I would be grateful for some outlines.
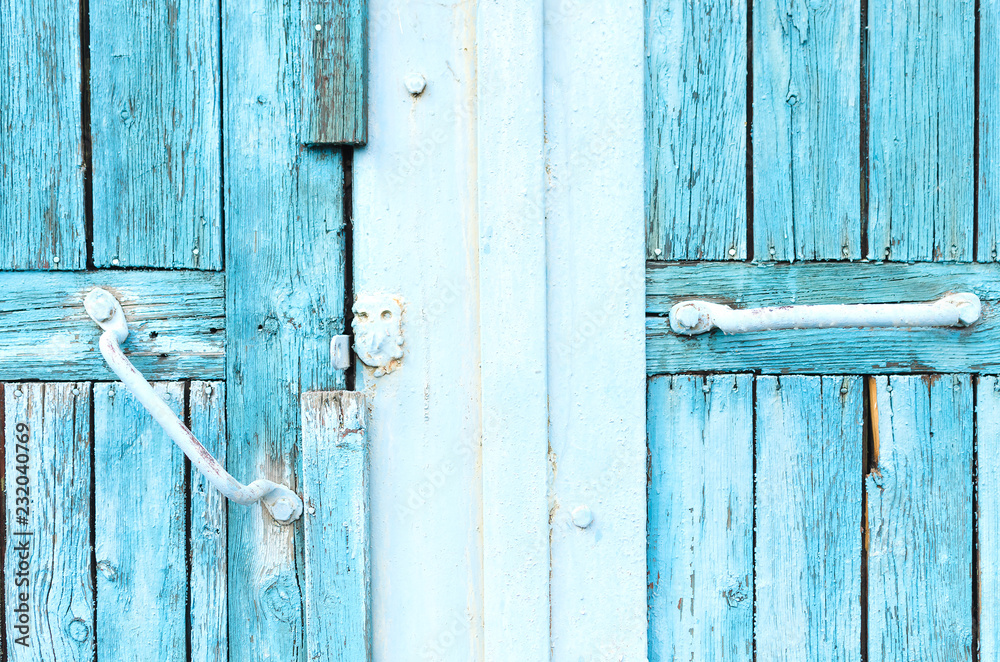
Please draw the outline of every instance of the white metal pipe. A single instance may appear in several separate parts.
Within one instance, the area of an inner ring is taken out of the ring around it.
[[[770,330],[855,327],[966,327],[976,322],[980,317],[981,305],[979,298],[973,293],[959,293],[946,296],[936,301],[925,303],[809,305],[737,309],[721,304],[698,300],[683,301],[673,306],[670,313],[670,327],[676,333],[686,335],[702,334],[717,328],[728,334]]]
[[[124,354],[120,345],[128,336],[127,322],[119,302],[106,290],[95,288],[86,296],[85,305],[88,313],[104,331],[99,342],[100,351],[111,369],[121,380],[123,385],[134,395],[190,460],[225,497],[244,506],[260,500],[276,521],[284,525],[295,521],[302,514],[302,502],[299,496],[287,487],[265,479],[259,479],[247,485],[242,484],[229,474],[160,397],[149,383]]]

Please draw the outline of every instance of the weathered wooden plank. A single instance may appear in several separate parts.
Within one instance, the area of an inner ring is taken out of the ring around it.
[[[978,533],[978,574],[973,577],[973,584],[979,587],[979,660],[1000,660],[1000,573],[996,572],[1000,565],[1000,376],[982,376],[977,378],[976,401],[977,512],[975,513]]]
[[[703,376],[682,375],[649,379],[648,424],[650,475],[648,512],[649,658],[652,662],[679,660],[753,660],[753,642],[753,378],[749,375]]]
[[[219,4],[216,0],[179,0],[169,3],[150,3],[139,0],[101,0],[90,3],[91,119],[93,174],[93,258],[97,267],[118,266],[212,269],[222,268]]]
[[[994,303],[984,308],[983,317],[973,326],[965,329],[925,328],[882,328],[818,329],[757,332],[726,335],[717,331],[697,336],[679,336],[670,330],[667,318],[646,318],[647,374],[657,374],[702,371],[728,372],[755,371],[774,374],[881,373],[898,374],[936,372],[976,373],[1000,370],[1000,308]]]
[[[94,648],[94,589],[91,579],[91,545],[89,520],[91,493],[90,383],[26,383],[3,385],[3,426],[5,458],[6,525],[4,565],[5,591],[6,659],[13,661],[54,662],[93,660]]]
[[[550,480],[552,509],[550,602],[553,660],[607,659],[642,660],[647,653],[646,492],[646,381],[643,372],[643,212],[644,132],[643,1],[621,0],[613,3],[545,3],[545,60],[546,158],[547,308]],[[582,506],[594,519],[584,530],[571,520]],[[713,161],[725,148],[725,140],[709,147]],[[695,2],[699,8],[717,3]]]
[[[930,301],[952,292],[971,291],[987,302],[1000,300],[1000,269],[996,265],[915,263],[911,264],[881,263],[767,264],[726,263],[670,263],[647,262],[646,275],[646,313],[659,315],[667,313],[674,304],[685,299],[702,299],[745,307],[799,304],[825,304],[884,303]]]
[[[973,253],[975,8],[974,0],[931,0],[927,2],[908,2],[900,0],[869,0],[867,65],[869,100],[869,259],[907,261],[972,261]]]
[[[303,142],[313,145],[364,145],[367,140],[368,0],[305,0],[301,3],[302,57],[302,80]]]
[[[547,661],[551,653],[549,587],[550,572],[549,438],[546,290],[544,51],[544,9],[542,0],[483,0],[477,6],[476,81],[480,103],[477,114],[478,150],[478,253],[480,386],[483,417],[481,435],[483,518],[484,659],[514,659]]]
[[[970,377],[957,375],[876,377],[880,449],[866,480],[869,531],[868,570],[868,661],[911,659],[917,650],[922,661],[972,660],[972,528],[973,391]]]
[[[480,377],[479,284],[473,277],[478,259],[476,211],[477,109],[476,6],[460,0],[426,3],[407,0],[370,0],[371,56],[369,145],[354,153],[354,291],[399,294],[405,302],[402,368],[378,380],[359,366],[357,389],[370,388],[371,535],[374,660],[436,659],[442,662],[463,662],[484,657],[481,425],[484,415],[478,387]],[[414,99],[406,89],[401,77],[415,70],[427,76],[427,91]]]
[[[0,120],[0,247],[0,269],[82,269],[86,267],[83,154],[81,108],[80,10],[78,1],[41,0],[0,3]]]
[[[365,395],[359,392],[335,391],[302,393],[302,457],[304,514],[306,654],[308,660],[369,660],[371,648],[371,606],[369,538],[367,417]]]
[[[144,659],[153,650],[162,661],[186,661],[188,583],[185,554],[186,540],[185,458],[137,400],[118,383],[103,383],[94,386],[95,544],[97,587],[97,660]],[[184,384],[179,382],[153,384],[156,391],[179,416],[184,412]]]
[[[300,6],[251,0],[224,3],[224,48],[226,213],[227,417],[230,445],[230,470],[239,480],[261,477],[294,487],[297,481],[301,391],[343,387],[343,375],[330,365],[330,338],[344,331],[343,175],[340,151],[302,149],[300,141],[296,57],[300,50]],[[230,659],[297,660],[304,646],[300,588],[295,551],[296,527],[277,525],[261,507],[229,510],[229,577]]]
[[[758,377],[756,388],[756,583],[756,657],[763,660],[816,661],[861,660],[861,539],[863,384],[858,377]]]
[[[978,232],[977,259],[981,262],[996,262],[1000,257],[1000,0],[979,0],[978,6],[979,16],[979,110]]]
[[[860,259],[860,88],[858,81],[860,50],[860,2],[809,3],[792,0],[765,0],[753,2],[753,208],[754,259],[763,260]]]
[[[227,501],[196,468],[190,468],[190,499],[188,523],[190,546],[190,561],[189,584],[190,662],[228,662],[227,577]],[[226,457],[225,385],[221,382],[192,381],[190,385],[189,398],[190,429],[204,446],[225,467]]]
[[[746,106],[747,26],[746,3],[729,0],[650,0],[647,4],[646,40],[647,208],[647,257],[651,259],[746,259]],[[619,138],[614,131],[602,139],[612,144]]]
[[[224,280],[222,274],[191,272],[103,272],[96,273],[0,273],[0,379],[64,380],[69,379],[115,379],[97,348],[101,331],[83,308],[83,298],[93,287],[103,287],[114,293],[123,306],[130,328],[130,335],[123,347],[132,362],[148,379],[219,378],[224,376],[225,333]]]

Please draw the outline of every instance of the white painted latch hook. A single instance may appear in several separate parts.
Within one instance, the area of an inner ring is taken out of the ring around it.
[[[683,335],[703,334],[717,327],[726,334],[774,330],[819,328],[873,327],[966,327],[975,323],[981,315],[981,302],[974,293],[958,293],[948,295],[936,301],[924,303],[808,305],[738,309],[712,302],[697,300],[682,301],[673,306],[669,314],[671,330]]]
[[[287,487],[261,478],[245,486],[230,475],[155,392],[149,383],[124,354],[120,345],[127,337],[129,332],[123,309],[115,297],[105,289],[95,288],[89,292],[84,301],[87,312],[104,331],[99,342],[101,353],[112,370],[121,380],[124,386],[134,395],[190,460],[223,495],[234,502],[245,505],[260,501],[279,524],[289,524],[300,517],[303,508],[301,498]]]

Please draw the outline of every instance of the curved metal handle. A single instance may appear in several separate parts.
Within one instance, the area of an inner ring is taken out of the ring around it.
[[[981,302],[974,293],[955,293],[930,303],[808,305],[737,309],[725,305],[699,300],[683,301],[673,306],[670,312],[670,327],[676,334],[697,335],[718,328],[725,333],[742,333],[756,331],[815,328],[866,327],[965,327],[977,322],[981,312]]]
[[[88,293],[84,302],[88,314],[104,331],[99,342],[100,350],[108,365],[192,462],[223,495],[234,502],[246,505],[260,501],[279,524],[289,524],[300,517],[303,507],[301,498],[287,487],[261,478],[245,486],[231,476],[155,392],[149,383],[124,354],[120,345],[128,336],[128,328],[122,307],[112,294],[102,288],[95,288]]]

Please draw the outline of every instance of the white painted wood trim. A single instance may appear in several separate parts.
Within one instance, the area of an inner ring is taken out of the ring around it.
[[[550,648],[549,603],[548,430],[546,311],[544,114],[543,93],[543,0],[480,0],[477,19],[477,74],[478,198],[483,504],[483,597],[485,660],[548,660]]]
[[[547,152],[548,359],[551,446],[553,469],[551,560],[552,661],[582,660],[646,660],[646,486],[644,280],[644,24],[642,0],[611,2],[570,2],[550,0],[545,5],[545,105]],[[577,508],[589,508],[594,520],[585,529],[574,525],[572,514]]]

